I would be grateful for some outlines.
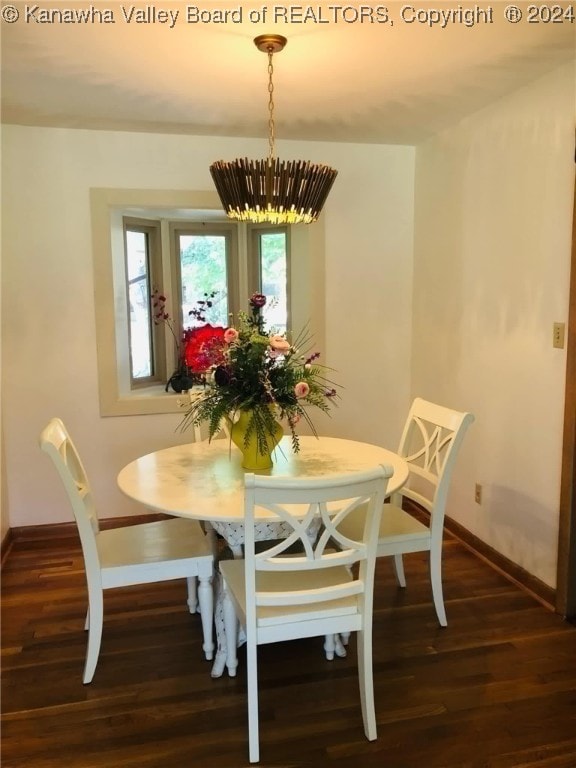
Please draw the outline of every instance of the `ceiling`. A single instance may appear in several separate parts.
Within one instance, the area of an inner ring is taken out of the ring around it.
[[[289,38],[285,50],[274,57],[276,138],[373,143],[416,144],[445,127],[566,62],[575,60],[576,23],[527,23],[527,4],[519,3],[525,18],[512,24],[503,17],[507,3],[492,0],[492,4],[435,3],[433,8],[458,14],[458,9],[492,8],[492,23],[479,22],[467,27],[464,18],[435,26],[411,20],[416,13],[401,8],[417,8],[422,21],[431,4],[424,0],[417,5],[388,1],[388,23],[381,23],[384,5],[318,3],[311,6],[260,2],[236,3],[206,0],[197,7],[187,2],[81,2],[10,3],[21,15],[13,24],[2,20],[2,122],[15,124],[224,136],[266,137],[267,131],[267,59],[251,42],[258,33],[277,32]],[[90,23],[44,21],[54,9],[94,13]],[[39,9],[26,19],[26,7]],[[265,13],[267,23],[256,21]]]

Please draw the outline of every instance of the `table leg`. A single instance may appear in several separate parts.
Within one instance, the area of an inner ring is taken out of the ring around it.
[[[216,634],[216,652],[214,661],[211,672],[211,677],[216,678],[222,676],[226,664],[227,648],[224,617],[223,594],[222,576],[217,569],[214,577],[215,585],[214,619]]]
[[[213,656],[214,646],[212,635],[213,631],[212,619],[213,615],[213,605],[214,599],[212,577],[199,576],[199,584],[197,590],[204,638],[203,649],[207,660],[212,660]]]
[[[236,655],[229,647],[227,628],[227,622],[236,621],[236,617],[232,605],[232,616],[229,612],[227,620],[225,616],[225,604],[223,582],[220,572],[217,570],[214,577],[215,600],[214,607],[214,618],[216,634],[216,652],[211,672],[211,677],[216,678],[221,677],[227,665],[228,657],[230,653],[230,663],[233,663],[233,659]],[[245,631],[240,627],[237,632],[231,634],[236,636],[236,644],[239,646],[246,642]],[[228,665],[230,676],[234,676],[236,671],[237,661],[233,673]],[[230,641],[234,644],[234,638]]]
[[[228,669],[228,673],[230,677],[235,677],[238,664],[237,654],[238,630],[238,622],[233,604],[225,587],[223,590],[223,614],[226,642],[226,665]]]

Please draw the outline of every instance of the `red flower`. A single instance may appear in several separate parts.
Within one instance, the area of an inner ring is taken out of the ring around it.
[[[185,363],[193,373],[204,373],[213,366],[221,364],[224,360],[224,327],[215,327],[210,324],[206,325],[188,330],[185,335],[186,341],[184,352]]]

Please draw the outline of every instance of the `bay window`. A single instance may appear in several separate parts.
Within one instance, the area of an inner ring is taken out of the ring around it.
[[[317,343],[322,344],[324,327],[324,232],[322,223],[309,226],[283,227],[234,223],[225,217],[215,192],[114,189],[91,189],[91,202],[95,300],[97,365],[100,411],[102,416],[172,413],[178,410],[177,395],[164,390],[178,363],[178,345],[183,329],[200,324],[190,313],[207,293],[215,296],[205,322],[225,326],[232,325],[239,311],[247,311],[250,294],[258,291],[270,298],[266,308],[266,325],[271,332],[292,334],[312,322]],[[155,290],[165,297],[170,323],[155,323],[151,300]]]

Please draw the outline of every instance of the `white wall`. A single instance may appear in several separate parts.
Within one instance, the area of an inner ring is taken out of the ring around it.
[[[561,450],[565,373],[565,351],[552,348],[552,322],[567,320],[572,204],[574,185],[574,68],[567,65],[467,119],[417,148],[412,369],[412,392],[475,414],[476,420],[467,435],[455,475],[448,513],[475,535],[549,585],[555,587]],[[474,482],[483,484],[483,505],[474,503]]]
[[[11,526],[51,523],[72,519],[50,461],[38,449],[38,433],[51,416],[60,415],[66,422],[87,465],[102,517],[142,512],[119,494],[114,480],[119,469],[134,457],[190,438],[175,433],[180,414],[100,418],[98,406],[89,188],[102,187],[212,190],[208,167],[213,159],[266,155],[263,141],[3,126],[3,344],[2,355],[5,488]],[[414,148],[277,142],[278,155],[332,163],[340,172],[325,208],[327,346],[321,360],[337,369],[335,378],[345,386],[341,405],[330,420],[317,419],[318,428],[331,434],[359,437],[388,446],[396,446],[409,400]]]
[[[396,448],[410,402],[410,371],[412,324],[412,266],[414,213],[413,161],[406,148],[350,146],[345,153],[351,165],[331,194],[332,205],[327,214],[326,255],[327,350],[329,364],[336,368],[335,378],[343,385],[341,408],[348,436],[374,443],[385,441],[387,447]],[[335,418],[332,434],[338,434],[339,423]]]

